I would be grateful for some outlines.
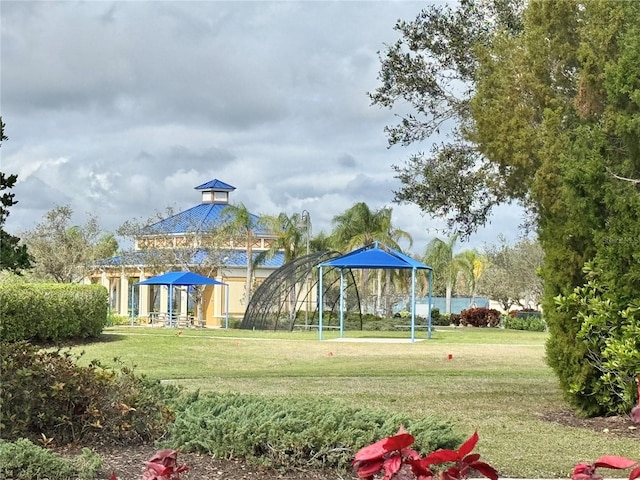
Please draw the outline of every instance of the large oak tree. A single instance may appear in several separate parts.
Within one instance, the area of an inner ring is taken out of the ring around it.
[[[431,138],[437,142],[430,152],[416,155],[396,169],[403,184],[395,199],[417,203],[425,212],[447,218],[450,228],[464,237],[486,222],[494,205],[514,200],[525,205],[546,257],[541,271],[545,290],[543,305],[551,333],[546,354],[570,402],[587,415],[622,411],[631,399],[620,391],[610,390],[607,394],[619,399],[617,404],[603,406],[599,399],[605,374],[598,359],[608,337],[622,334],[622,325],[635,320],[620,316],[601,326],[602,343],[577,342],[584,316],[558,307],[555,297],[568,295],[587,281],[583,267],[591,259],[618,305],[633,305],[640,297],[640,247],[635,239],[640,238],[640,201],[635,182],[640,176],[640,3],[628,2],[562,0],[522,4],[519,0],[461,1],[457,6],[439,5],[429,7],[413,21],[398,23],[396,27],[403,37],[382,53],[381,86],[370,96],[375,104],[390,107],[399,102],[412,107],[412,113],[402,116],[399,124],[388,128],[390,144],[407,144]]]

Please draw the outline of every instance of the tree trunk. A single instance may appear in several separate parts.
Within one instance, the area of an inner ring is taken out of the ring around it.
[[[361,281],[360,304],[360,313],[363,314],[367,313],[366,311],[367,305],[368,291],[367,293],[368,273],[369,273],[368,269],[363,269],[361,276]],[[365,311],[363,312],[362,310],[364,305]]]
[[[294,278],[289,278],[288,281],[290,285],[289,297],[288,301],[289,307],[289,317],[291,321],[295,322],[297,315],[297,301],[296,286]]]
[[[390,269],[387,269],[385,272],[386,279],[385,284],[385,314],[387,318],[392,318],[392,306],[390,290],[391,290],[391,275],[392,273]]]
[[[377,275],[377,286],[376,307],[376,312],[375,310],[376,315],[377,315],[382,312],[382,270],[378,268]]]
[[[247,257],[247,269],[245,291],[245,306],[248,306],[251,298],[251,288],[253,272],[252,257],[252,239],[249,237],[247,237],[247,245],[246,249]]]

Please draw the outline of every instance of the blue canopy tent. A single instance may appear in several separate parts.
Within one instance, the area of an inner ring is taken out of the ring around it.
[[[174,271],[144,280],[133,285],[165,285],[169,287],[169,310],[170,326],[173,326],[172,322],[173,300],[173,286],[208,285],[223,285],[227,287],[226,294],[225,317],[225,328],[228,328],[228,312],[229,298],[228,285],[222,282],[216,280],[193,272],[185,271]],[[133,316],[131,320],[133,323]]]
[[[318,327],[319,335],[319,340],[322,340],[323,320],[323,289],[322,285],[323,275],[322,271],[323,267],[340,268],[340,337],[342,338],[344,331],[343,295],[344,281],[343,272],[345,268],[354,269],[411,269],[412,274],[411,291],[411,342],[415,342],[415,289],[416,271],[420,269],[428,270],[428,312],[427,316],[428,338],[431,338],[431,318],[432,268],[406,255],[376,241],[374,243],[341,256],[319,264],[319,294],[318,298],[319,304],[319,323]]]

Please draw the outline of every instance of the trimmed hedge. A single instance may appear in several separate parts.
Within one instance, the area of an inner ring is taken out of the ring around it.
[[[516,330],[533,331],[537,331],[541,332],[546,331],[546,324],[542,318],[532,316],[528,317],[513,317],[507,316],[504,321],[504,328],[509,329]]]
[[[97,285],[61,284],[46,284],[12,284],[0,285],[0,338],[4,341],[12,342],[24,340],[39,342],[56,342],[64,339],[98,337],[106,324],[108,313],[108,293],[105,287]]]

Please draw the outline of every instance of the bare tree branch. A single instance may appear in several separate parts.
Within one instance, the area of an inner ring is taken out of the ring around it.
[[[617,175],[614,173],[608,168],[607,167],[607,172],[616,179],[632,183],[632,184],[636,185],[640,184],[640,179],[635,179],[624,177]]]

